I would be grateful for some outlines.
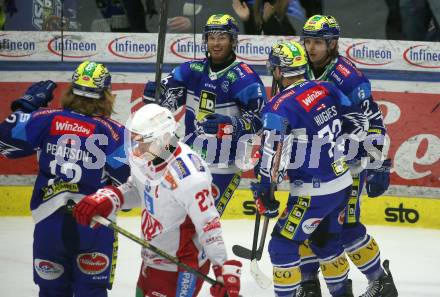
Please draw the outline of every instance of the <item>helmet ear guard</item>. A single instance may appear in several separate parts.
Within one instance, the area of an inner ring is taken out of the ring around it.
[[[73,94],[93,99],[98,99],[102,98],[104,91],[111,88],[111,76],[108,70],[104,64],[97,63],[88,61],[83,61],[76,69],[72,76],[72,90]]]

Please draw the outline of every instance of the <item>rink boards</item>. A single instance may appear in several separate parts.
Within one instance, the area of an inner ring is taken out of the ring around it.
[[[369,198],[363,195],[362,200],[362,222],[371,225],[383,225],[405,227],[427,228],[440,229],[440,220],[438,220],[438,213],[440,213],[440,200],[432,198],[402,197],[394,196],[384,196],[377,198]],[[0,207],[0,216],[26,216],[30,215],[29,206],[29,198],[32,192],[32,187],[28,186],[0,186],[0,196],[2,200]],[[254,219],[256,210],[251,191],[249,190],[238,189],[235,193],[228,205],[222,219]],[[288,195],[287,191],[276,192],[276,197],[281,203],[280,211],[286,203]],[[140,209],[134,209],[128,212],[121,212],[120,215],[125,216],[140,216]]]
[[[372,81],[373,95],[383,111],[391,142],[388,154],[394,161],[391,176],[391,186],[384,197],[373,199],[363,198],[363,221],[367,223],[417,227],[440,228],[440,223],[436,218],[440,205],[440,102],[439,98],[440,90],[440,47],[437,43],[380,41],[348,39],[341,39],[339,51],[357,64]],[[130,113],[140,107],[144,83],[149,80],[154,80],[156,34],[142,34],[119,35],[123,33],[89,34],[79,33],[67,34],[63,43],[53,32],[6,32],[0,36],[0,120],[8,115],[11,101],[23,94],[31,82],[46,79],[57,81],[59,87],[55,91],[55,97],[59,97],[62,88],[69,82],[73,70],[80,60],[88,59],[106,62],[112,74],[112,86],[117,98],[114,118],[124,123]],[[35,156],[12,161],[0,157],[0,215],[29,215],[29,199],[37,168]],[[267,76],[264,65],[270,45],[279,37],[252,37],[241,36],[238,57],[252,66],[261,76],[269,94],[272,79]],[[164,74],[170,72],[177,64],[194,58],[190,51],[197,51],[196,59],[203,57],[204,48],[190,42],[199,42],[200,36],[193,40],[190,36],[171,36],[167,37],[165,57]],[[245,172],[240,188],[228,208],[224,218],[252,218],[255,210],[248,189],[249,182],[253,179],[252,172]],[[64,62],[60,62],[61,56],[60,47],[64,47]],[[279,187],[284,190],[289,187],[284,183]],[[55,100],[52,106],[59,107],[59,102]]]

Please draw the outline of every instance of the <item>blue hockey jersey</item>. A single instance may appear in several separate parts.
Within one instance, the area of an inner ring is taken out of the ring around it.
[[[342,56],[339,56],[326,66],[324,71],[319,77],[315,77],[310,65],[307,65],[306,78],[312,80],[321,80],[331,82],[340,90],[355,104],[359,105],[363,110],[369,121],[369,133],[385,135],[386,131],[379,105],[373,100],[370,81],[365,76],[355,65],[346,58]]]
[[[125,164],[124,141],[124,127],[115,121],[102,117],[90,117],[67,110],[55,109],[40,109],[30,114],[17,112],[10,115],[0,126],[0,154],[8,158],[17,158],[37,153],[39,169],[33,192],[30,206],[34,220],[38,223],[64,205],[70,200],[77,202],[85,195],[93,193],[100,188],[109,184],[118,185],[126,181],[129,175],[129,166]]]
[[[162,80],[162,86],[164,90],[161,95],[159,104],[173,111],[186,104],[185,123],[185,142],[198,151],[209,164],[224,164],[225,170],[231,172],[236,171],[234,164],[239,136],[255,133],[261,130],[262,124],[260,113],[266,101],[266,95],[264,85],[255,71],[249,66],[242,62],[235,62],[221,71],[214,72],[210,69],[208,60],[186,62],[174,69],[172,73]],[[241,121],[242,130],[237,132],[234,139],[219,139],[215,136],[202,135],[208,140],[200,144],[197,131],[196,122],[201,120],[206,116],[214,113],[234,117],[236,121]],[[218,166],[213,167],[213,174]]]
[[[352,181],[344,157],[344,144],[346,139],[341,136],[352,131],[347,131],[347,122],[349,127],[353,126],[352,118],[358,118],[362,123],[362,118],[367,121],[360,108],[352,103],[347,97],[329,82],[323,82],[302,80],[288,87],[270,100],[263,110],[263,148],[259,174],[260,182],[267,184],[273,182],[278,183],[287,175],[290,181],[291,195],[325,195],[339,191],[350,185]],[[357,128],[364,129],[368,126],[363,125]]]

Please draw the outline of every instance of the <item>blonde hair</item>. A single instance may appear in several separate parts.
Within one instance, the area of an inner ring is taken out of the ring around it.
[[[81,96],[72,93],[72,85],[70,85],[64,92],[61,98],[61,107],[89,116],[99,116],[110,117],[114,113],[114,109],[113,109],[116,96],[111,93],[108,89],[104,90],[103,96],[99,99],[94,99]]]

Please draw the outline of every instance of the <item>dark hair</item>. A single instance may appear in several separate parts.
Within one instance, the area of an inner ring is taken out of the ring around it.
[[[69,109],[82,114],[89,116],[99,116],[110,117],[114,112],[113,108],[116,96],[112,94],[109,89],[104,90],[102,98],[98,99],[94,99],[81,96],[72,93],[72,85],[68,85],[70,86],[63,92],[61,99],[61,106],[64,108]]]

